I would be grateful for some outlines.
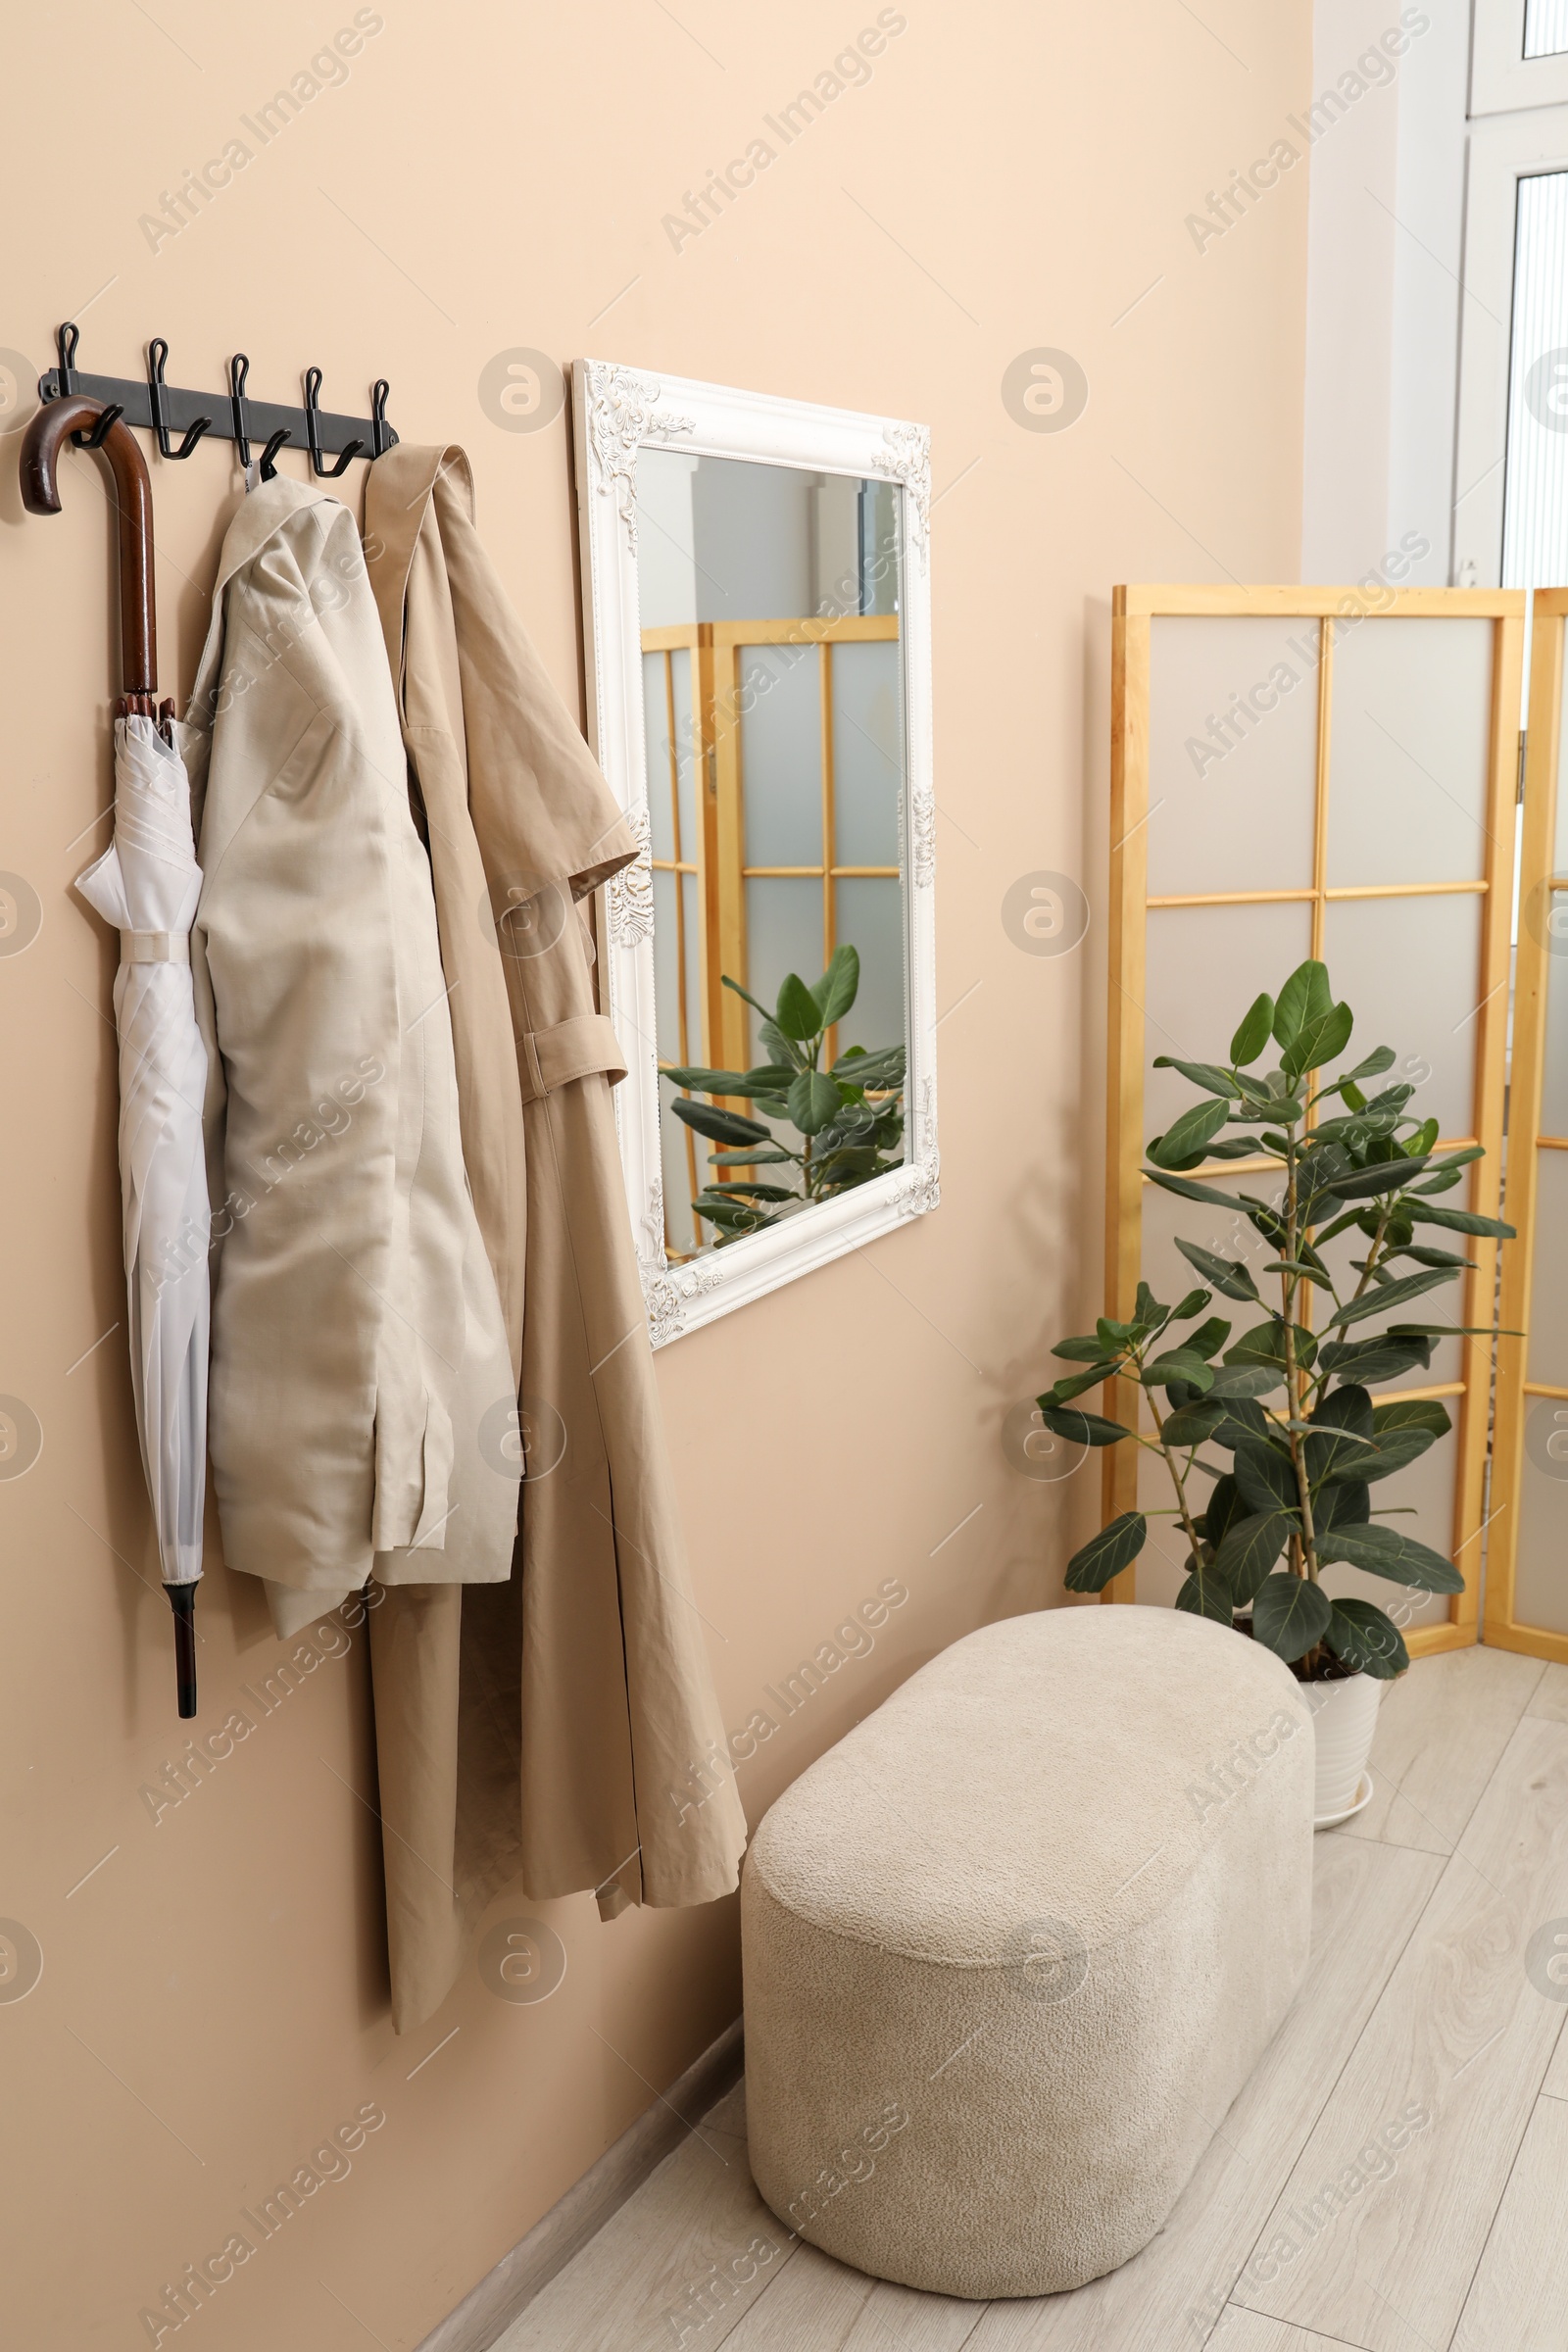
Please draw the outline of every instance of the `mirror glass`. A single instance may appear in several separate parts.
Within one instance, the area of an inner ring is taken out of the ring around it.
[[[903,1163],[908,1012],[905,797],[906,751],[901,612],[902,486],[894,481],[645,447],[636,468],[637,575],[652,877],[661,1148],[667,1259],[674,1265],[799,1215]]]

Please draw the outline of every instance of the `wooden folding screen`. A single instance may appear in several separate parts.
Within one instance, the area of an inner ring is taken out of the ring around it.
[[[1568,793],[1562,791],[1564,643],[1568,589],[1537,590],[1534,605],[1528,756],[1525,770],[1505,1211],[1520,1236],[1504,1250],[1494,1462],[1484,1640],[1490,1643],[1568,1662]]]
[[[1114,597],[1106,1294],[1109,1314],[1128,1316],[1141,1274],[1168,1300],[1191,1285],[1175,1234],[1237,1255],[1260,1247],[1250,1225],[1147,1185],[1142,1146],[1192,1094],[1185,1081],[1152,1066],[1156,1054],[1220,1059],[1242,1011],[1309,955],[1321,957],[1358,1016],[1353,1050],[1394,1045],[1418,1116],[1438,1115],[1445,1147],[1479,1141],[1487,1151],[1449,1200],[1494,1215],[1500,1188],[1524,597],[1520,592],[1372,589],[1126,587]],[[1414,1508],[1402,1524],[1456,1558],[1468,1581],[1458,1597],[1398,1593],[1415,1654],[1475,1641],[1493,1348],[1486,1337],[1441,1341],[1426,1376],[1388,1384],[1387,1394],[1443,1397],[1455,1431],[1381,1490],[1387,1503]],[[1105,1457],[1105,1511],[1165,1502],[1158,1462],[1124,1445]],[[1171,1601],[1184,1570],[1159,1520],[1141,1560],[1106,1595]],[[1462,1292],[1445,1293],[1444,1320],[1493,1326],[1496,1245],[1477,1243]],[[1195,1171],[1221,1189],[1264,1190],[1274,1162],[1262,1157]],[[1111,1383],[1106,1411],[1131,1424],[1144,1407],[1136,1383]],[[1391,1603],[1393,1587],[1337,1567],[1334,1586]]]

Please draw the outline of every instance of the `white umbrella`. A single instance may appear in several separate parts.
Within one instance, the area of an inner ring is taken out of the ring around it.
[[[203,881],[194,852],[189,782],[182,757],[149,716],[116,719],[115,842],[75,882],[79,893],[121,933],[121,961],[113,992],[120,1046],[121,1105],[119,1135],[131,1371],[140,1444],[166,1584],[175,1613],[180,1714],[195,1715],[193,1591],[202,1571],[209,1329],[209,1206],[202,1116],[208,1063],[194,1009],[188,934]]]

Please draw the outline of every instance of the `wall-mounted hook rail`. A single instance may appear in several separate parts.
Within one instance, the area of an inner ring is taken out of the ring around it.
[[[205,433],[212,428],[214,419],[208,415],[199,416],[185,432],[178,449],[172,447],[170,429],[165,411],[166,388],[164,374],[169,347],[166,338],[154,338],[148,347],[148,395],[152,425],[163,457],[172,462],[182,461],[190,456]]]
[[[322,372],[319,368],[312,367],[305,373],[305,406],[309,446],[313,470],[317,476],[331,479],[339,478],[346,470],[350,461],[367,447],[363,439],[357,438],[347,445],[334,467],[328,467],[322,462],[322,445],[318,432],[318,404]]]
[[[134,380],[84,373],[76,366],[78,327],[68,320],[57,330],[58,365],[39,379],[39,397],[45,405],[77,393],[114,407],[123,422],[153,431],[162,454],[172,462],[192,455],[200,439],[234,441],[243,464],[250,465],[252,440],[270,445],[273,457],[284,442],[311,453],[314,472],[336,479],[354,456],[378,457],[397,442],[398,434],[385,420],[386,379],[376,379],[369,419],[321,411],[316,404],[321,370],[308,370],[306,402],[297,407],[256,400],[246,390],[249,361],[240,353],[231,362],[227,391],[220,396],[167,385],[163,379],[169,345],[161,336],[149,344],[146,376]],[[343,458],[336,469],[319,462],[330,455]]]

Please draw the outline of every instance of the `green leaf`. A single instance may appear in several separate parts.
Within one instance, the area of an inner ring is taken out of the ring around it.
[[[1234,1446],[1234,1473],[1241,1496],[1254,1513],[1267,1513],[1278,1509],[1293,1510],[1298,1502],[1298,1489],[1293,1463],[1266,1442],[1249,1438],[1240,1440]]]
[[[774,1202],[797,1200],[802,1197],[795,1191],[772,1184],[752,1182],[744,1183],[709,1185],[705,1189],[704,1198],[739,1196]]]
[[[1313,1509],[1315,1534],[1321,1550],[1321,1541],[1333,1528],[1363,1527],[1370,1521],[1370,1486],[1364,1482],[1345,1477],[1322,1488],[1314,1499]]]
[[[1244,1606],[1252,1599],[1289,1539],[1298,1528],[1296,1513],[1277,1509],[1233,1520],[1219,1545],[1214,1562],[1215,1571],[1227,1581],[1238,1606]]]
[[[1098,1592],[1140,1554],[1147,1537],[1147,1521],[1142,1513],[1132,1512],[1117,1516],[1070,1559],[1064,1579],[1067,1591]]]
[[[1111,1364],[1098,1363],[1086,1372],[1058,1379],[1045,1396],[1037,1400],[1042,1404],[1059,1405],[1099,1385],[1113,1374],[1117,1367]]]
[[[1234,1619],[1234,1600],[1228,1584],[1212,1563],[1200,1563],[1190,1574],[1177,1595],[1175,1605],[1177,1609],[1199,1614],[1229,1627]]]
[[[1205,1360],[1217,1352],[1229,1337],[1232,1325],[1220,1317],[1212,1317],[1185,1336],[1180,1343],[1182,1349]],[[1194,1294],[1201,1297],[1207,1303],[1207,1294]],[[1176,1315],[1182,1316],[1179,1307]]]
[[[1168,1416],[1163,1425],[1162,1436],[1165,1443],[1176,1447],[1187,1447],[1199,1446],[1210,1437],[1229,1409],[1224,1403],[1218,1403],[1206,1398],[1187,1404]]]
[[[1306,1023],[1327,1016],[1335,1008],[1327,968],[1320,962],[1308,959],[1294,971],[1282,988],[1274,1011],[1271,1034],[1282,1049],[1288,1050]]]
[[[1238,1444],[1250,1440],[1269,1441],[1275,1426],[1261,1404],[1254,1397],[1225,1399],[1223,1406],[1224,1418],[1215,1431],[1215,1444],[1233,1449]]]
[[[1342,1475],[1358,1475],[1364,1482],[1381,1479],[1407,1466],[1422,1455],[1435,1443],[1436,1433],[1429,1428],[1417,1425],[1388,1431],[1379,1441],[1356,1472],[1346,1471]]]
[[[776,1146],[765,1149],[743,1148],[721,1151],[708,1155],[710,1165],[730,1165],[741,1164],[752,1165],[784,1164],[794,1159],[796,1155]]]
[[[1356,1342],[1327,1343],[1320,1349],[1316,1368],[1341,1381],[1352,1380],[1367,1386],[1402,1375],[1407,1369],[1430,1367],[1432,1345],[1430,1340],[1414,1337],[1401,1338],[1391,1334],[1368,1337]]]
[[[1245,1067],[1254,1062],[1266,1048],[1273,1030],[1275,1008],[1273,1001],[1267,994],[1260,994],[1254,1001],[1234,1035],[1230,1047],[1231,1061],[1239,1067]]]
[[[787,974],[779,991],[776,1008],[772,1017],[783,1036],[799,1042],[813,1038],[823,1026],[815,998],[796,973]]]
[[[824,1073],[809,1070],[799,1073],[792,1082],[788,1098],[789,1118],[803,1135],[816,1135],[829,1125],[840,1106],[839,1091],[832,1078]]]
[[[1337,1476],[1353,1478],[1359,1475],[1358,1465],[1373,1459],[1373,1405],[1365,1386],[1353,1383],[1343,1385],[1321,1399],[1310,1415],[1311,1433],[1304,1439],[1303,1451],[1308,1477],[1315,1487]]]
[[[1287,1227],[1276,1209],[1268,1203],[1246,1194],[1239,1194],[1237,1198],[1254,1228],[1277,1249],[1284,1250],[1287,1235]]]
[[[1446,1154],[1428,1158],[1428,1168],[1434,1174],[1462,1168],[1486,1156],[1485,1147],[1473,1143]],[[1410,1139],[1405,1148],[1412,1157],[1430,1152],[1436,1140],[1437,1120],[1432,1118]],[[1423,1192],[1430,1188],[1424,1185],[1415,1189]]]
[[[1365,1078],[1379,1075],[1393,1065],[1396,1058],[1396,1050],[1388,1046],[1381,1046],[1376,1049],[1337,1083],[1341,1090]]]
[[[1146,1364],[1139,1377],[1145,1387],[1165,1387],[1178,1382],[1185,1383],[1200,1392],[1206,1391],[1212,1384],[1213,1374],[1209,1366],[1200,1357],[1182,1348],[1165,1351]]]
[[[1452,1564],[1431,1548],[1390,1527],[1374,1524],[1359,1528],[1334,1528],[1317,1546],[1321,1563],[1340,1560],[1413,1588],[1439,1592],[1456,1593],[1464,1590],[1463,1578]]]
[[[1193,1243],[1177,1238],[1176,1247],[1200,1274],[1223,1295],[1236,1299],[1257,1299],[1259,1295],[1253,1278],[1245,1262],[1223,1258]]]
[[[674,1100],[671,1106],[677,1116],[698,1133],[722,1145],[735,1146],[751,1142],[769,1143],[773,1140],[769,1129],[760,1122],[681,1097]]]
[[[860,956],[856,949],[846,946],[834,950],[824,975],[810,984],[820,1028],[832,1028],[832,1023],[842,1020],[860,991]]]
[[[1140,1280],[1136,1288],[1134,1311],[1134,1326],[1152,1332],[1160,1327],[1169,1319],[1171,1310],[1156,1298],[1147,1281]]]
[[[1178,1169],[1199,1165],[1206,1155],[1205,1148],[1209,1140],[1225,1122],[1226,1108],[1223,1102],[1210,1101],[1195,1104],[1183,1113],[1164,1136],[1153,1139],[1148,1146],[1148,1155],[1160,1168]]]
[[[1196,1289],[1185,1295],[1175,1307],[1168,1311],[1168,1321],[1186,1321],[1201,1312],[1210,1302],[1210,1293],[1205,1289]],[[1190,1337],[1179,1344],[1189,1348],[1193,1341]]]
[[[796,1052],[791,1042],[778,1030],[771,1017],[767,1016],[760,1021],[759,1033],[761,1045],[780,1066],[787,1066],[792,1073],[806,1064],[806,1057]],[[755,1000],[746,1000],[755,1004]]]
[[[1235,1212],[1242,1198],[1223,1192],[1214,1186],[1200,1183],[1179,1175],[1164,1172],[1156,1166],[1146,1171],[1152,1181],[1165,1190],[1191,1200],[1219,1205]]]
[[[1516,1238],[1516,1229],[1499,1219],[1490,1218],[1469,1211],[1434,1206],[1429,1201],[1417,1205],[1412,1201],[1409,1205],[1410,1216],[1415,1223],[1433,1225],[1473,1236],[1505,1240]]]
[[[1405,1671],[1411,1661],[1401,1634],[1382,1609],[1363,1599],[1333,1599],[1330,1620],[1324,1639],[1342,1663],[1381,1680],[1395,1678]]]
[[[1434,1438],[1445,1436],[1453,1427],[1446,1407],[1438,1400],[1395,1398],[1373,1405],[1372,1428],[1380,1436],[1395,1430],[1412,1428],[1429,1430]]]
[[[1338,1309],[1329,1319],[1330,1328],[1344,1328],[1370,1315],[1385,1312],[1405,1303],[1454,1278],[1452,1269],[1425,1269],[1417,1274],[1401,1277],[1388,1284],[1376,1286]]]
[[[755,1231],[759,1226],[771,1220],[764,1212],[749,1208],[742,1203],[726,1199],[714,1199],[700,1194],[692,1202],[694,1212],[726,1231],[739,1234]]]
[[[1217,1549],[1231,1525],[1247,1515],[1245,1507],[1241,1502],[1235,1480],[1227,1473],[1218,1478],[1211,1492],[1207,1510],[1195,1523],[1200,1534],[1204,1537],[1212,1549]]]
[[[1269,1364],[1233,1364],[1226,1362],[1215,1369],[1212,1385],[1207,1394],[1212,1398],[1241,1399],[1256,1398],[1283,1385],[1284,1370]]]
[[[1199,1062],[1192,1062],[1161,1054],[1154,1058],[1153,1067],[1174,1068],[1193,1083],[1210,1094],[1231,1100],[1240,1098],[1243,1090],[1230,1072],[1216,1065]]]
[[[1043,1424],[1047,1429],[1075,1443],[1096,1447],[1111,1445],[1134,1433],[1102,1416],[1086,1412],[1072,1405],[1053,1406],[1041,1400],[1039,1407]]]
[[[662,1068],[661,1076],[679,1088],[689,1088],[715,1095],[750,1097],[756,1091],[748,1082],[750,1074],[740,1071],[672,1065]]]
[[[1321,1587],[1304,1578],[1286,1572],[1269,1576],[1256,1592],[1252,1606],[1253,1635],[1289,1663],[1304,1655],[1323,1640],[1332,1618],[1331,1602]]]
[[[817,1008],[819,1028],[825,1030],[841,1019],[854,1005],[859,984],[860,968],[858,951],[853,946],[845,944],[837,948],[825,972],[809,991]]]
[[[1400,1191],[1428,1165],[1425,1157],[1407,1158],[1402,1155],[1375,1162],[1325,1182],[1317,1188],[1319,1194],[1342,1200],[1370,1198]]]
[[[1105,1360],[1106,1351],[1100,1337],[1086,1337],[1068,1338],[1052,1349],[1052,1354],[1066,1360],[1100,1364]]]
[[[1272,1318],[1267,1322],[1253,1327],[1243,1335],[1227,1349],[1224,1360],[1227,1365],[1270,1364],[1279,1366],[1282,1378],[1287,1361],[1286,1350],[1287,1327],[1282,1318]],[[1294,1336],[1296,1363],[1302,1368],[1310,1366],[1316,1356],[1317,1343],[1315,1336],[1303,1326],[1297,1324],[1288,1327]]]
[[[906,1074],[906,1052],[903,1046],[880,1049],[869,1053],[858,1047],[851,1049],[834,1063],[832,1074],[842,1083],[849,1083],[860,1090],[880,1091],[902,1087]]]
[[[1353,1027],[1353,1016],[1348,1004],[1343,1002],[1332,1006],[1328,1012],[1307,1019],[1282,1054],[1282,1067],[1294,1078],[1315,1069],[1336,1057],[1348,1043]]]

